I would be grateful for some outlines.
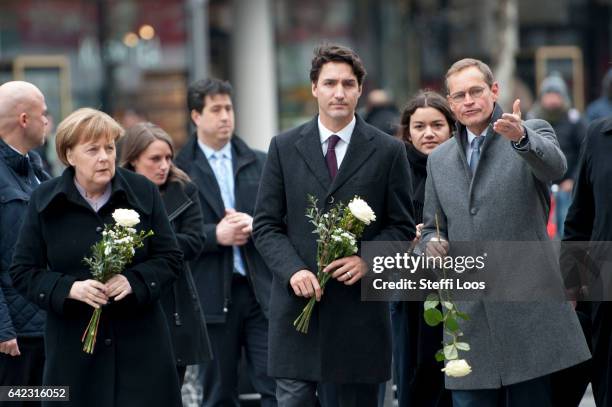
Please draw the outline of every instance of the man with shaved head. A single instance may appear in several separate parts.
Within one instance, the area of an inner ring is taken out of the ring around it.
[[[40,385],[42,381],[42,373],[44,362],[43,332],[45,320],[45,315],[39,308],[22,297],[14,290],[8,271],[21,222],[24,215],[33,189],[50,177],[41,168],[41,158],[32,150],[43,144],[48,125],[47,108],[43,94],[37,87],[27,82],[12,81],[0,85],[0,386],[23,385]]]

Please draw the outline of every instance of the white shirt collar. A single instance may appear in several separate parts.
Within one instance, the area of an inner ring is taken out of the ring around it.
[[[198,144],[207,159],[210,160],[212,156],[216,153],[226,157],[227,158],[232,159],[231,142],[232,141],[228,141],[220,150],[215,150],[202,142],[198,138]]]
[[[471,143],[477,136],[466,127],[467,137],[467,142],[468,146],[471,146]],[[486,127],[484,131],[480,134],[480,136],[485,137],[488,131],[489,127],[489,126]]]
[[[322,123],[319,115],[318,120],[318,127],[320,136],[320,140],[321,144],[325,143],[328,139],[328,138],[334,134],[338,135],[341,140],[348,144],[349,144],[353,132],[356,124],[356,119],[354,115],[350,123],[338,132],[333,132],[325,127]]]

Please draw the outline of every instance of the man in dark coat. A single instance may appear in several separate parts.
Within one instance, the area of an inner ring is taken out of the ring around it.
[[[312,233],[313,227],[305,215],[309,194],[316,197],[322,210],[327,211],[338,202],[346,203],[356,195],[362,197],[375,212],[377,219],[364,230],[363,240],[408,241],[413,239],[415,230],[410,190],[410,175],[404,147],[400,142],[369,125],[354,113],[362,88],[365,70],[357,54],[348,48],[327,44],[316,50],[310,74],[313,95],[317,100],[320,114],[309,122],[272,139],[257,201],[254,228],[255,243],[273,273],[270,309],[270,348],[269,373],[277,379],[277,395],[280,406],[315,406],[317,384],[333,383],[340,406],[376,406],[378,385],[390,378],[391,345],[388,303],[380,302],[361,302],[360,281],[366,272],[368,265],[357,255],[341,258],[331,263],[326,269],[332,276],[323,293],[317,281],[316,236]],[[293,322],[313,295],[319,300],[314,309],[307,335],[297,331]]]
[[[232,89],[230,84],[216,79],[207,79],[194,82],[188,89],[188,106],[192,120],[196,126],[196,133],[184,147],[176,160],[177,165],[187,173],[198,187],[204,220],[204,230],[207,237],[202,253],[191,265],[208,326],[214,361],[199,366],[204,396],[202,406],[238,406],[237,371],[243,346],[246,352],[249,376],[255,390],[262,395],[262,406],[276,406],[274,380],[267,376],[268,341],[267,336],[268,325],[267,316],[271,275],[254,246],[251,237],[254,203],[265,158],[264,153],[250,149],[246,143],[234,135],[234,113],[231,97]]]
[[[610,205],[610,191],[612,191],[612,165],[610,159],[612,151],[612,117],[594,121],[589,127],[578,166],[578,174],[572,202],[565,222],[564,247],[564,255],[571,252],[565,248],[589,250],[591,258],[610,263],[610,241],[612,241],[612,209]],[[593,355],[591,372],[594,398],[598,407],[612,406],[612,390],[610,386],[612,375],[612,367],[609,362],[612,354],[612,308],[609,301],[609,291],[593,298],[591,313],[592,333],[591,343]],[[580,250],[571,255],[580,260],[586,258]],[[567,289],[579,288],[577,284],[573,285],[568,282]],[[601,271],[609,276],[609,267]],[[603,253],[597,246],[604,248]]]
[[[38,88],[28,82],[12,81],[0,86],[0,385],[41,385],[44,360],[44,344],[43,337],[45,318],[44,312],[17,292],[14,288],[8,272],[17,238],[17,232],[27,208],[31,193],[38,185],[50,177],[41,169],[41,160],[33,149],[43,144],[47,128],[47,109],[44,97]]]

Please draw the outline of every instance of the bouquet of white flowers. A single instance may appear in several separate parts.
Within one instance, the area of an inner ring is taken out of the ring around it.
[[[331,277],[331,273],[324,273],[323,269],[333,261],[340,258],[353,255],[358,251],[357,242],[363,233],[365,226],[376,220],[375,214],[366,202],[356,195],[347,206],[339,203],[323,215],[317,206],[317,199],[310,195],[308,197],[310,205],[305,215],[316,228],[312,232],[318,235],[317,244],[317,279],[322,290]],[[316,301],[315,297],[312,297],[293,324],[299,332],[307,333],[312,312]]]
[[[140,222],[139,215],[136,211],[129,209],[116,209],[112,215],[116,223],[112,226],[105,225],[101,240],[92,246],[92,257],[87,257],[83,260],[89,267],[95,280],[105,283],[115,275],[121,273],[127,264],[131,262],[136,248],[142,247],[144,239],[154,234],[152,230],[138,232],[132,227]],[[82,337],[83,347],[84,352],[91,354],[95,345],[99,322],[102,309],[96,308]]]

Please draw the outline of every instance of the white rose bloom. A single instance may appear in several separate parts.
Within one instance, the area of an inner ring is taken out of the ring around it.
[[[463,358],[459,360],[452,360],[447,363],[445,368],[441,369],[447,376],[452,377],[462,377],[470,374],[472,370],[470,365]]]
[[[136,211],[129,209],[117,209],[113,212],[112,216],[117,224],[126,227],[132,227],[140,222],[139,215]]]
[[[108,247],[105,247],[104,253],[107,257],[111,252],[112,250],[110,246],[106,246]]]
[[[376,217],[373,211],[367,203],[363,200],[359,198],[354,198],[348,205],[348,207],[353,216],[367,225],[376,220]]]

